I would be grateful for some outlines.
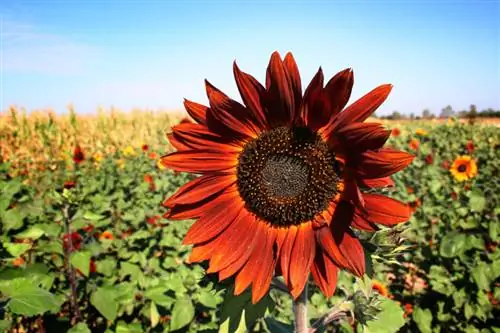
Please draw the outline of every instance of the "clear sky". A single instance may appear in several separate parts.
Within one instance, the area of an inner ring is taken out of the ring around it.
[[[203,81],[206,77],[216,86],[235,99],[240,100],[232,73],[232,63],[235,59],[241,68],[263,82],[269,57],[275,49],[283,55],[292,50],[298,64],[305,85],[321,65],[327,78],[344,68],[352,67],[356,76],[351,102],[379,84],[391,83],[395,86],[390,97],[377,113],[381,115],[395,111],[419,114],[425,107],[436,113],[449,104],[458,111],[474,103],[481,109],[489,107],[500,109],[500,0],[452,1],[326,1],[282,1],[122,0],[0,0],[1,30],[1,73],[0,101],[3,111],[12,104],[29,108],[52,108],[59,112],[66,112],[66,105],[73,103],[78,113],[94,112],[98,106],[108,107],[112,105],[127,110],[134,107],[180,109],[184,97],[203,103],[207,102]]]

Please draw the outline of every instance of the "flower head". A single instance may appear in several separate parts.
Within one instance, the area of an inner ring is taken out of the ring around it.
[[[147,144],[143,144],[141,147],[141,149],[143,152],[147,152],[149,150],[149,146]]]
[[[466,144],[466,149],[469,154],[472,154],[474,152],[475,148],[474,144],[470,139]]]
[[[76,231],[68,234],[68,233],[64,234],[63,239],[63,248],[71,251],[72,250],[74,251],[80,249],[83,239],[81,235],[77,232]]]
[[[408,145],[410,149],[414,150],[418,150],[420,144],[419,140],[415,139],[411,139]]]
[[[113,234],[109,231],[104,231],[99,237],[100,240],[113,240],[114,238]]]
[[[75,164],[79,164],[83,162],[85,159],[85,155],[81,147],[77,144],[74,150],[73,156],[73,160]]]
[[[429,165],[432,164],[433,164],[434,158],[433,160],[433,155],[431,154],[427,154],[429,155],[426,155],[425,159],[425,163]]]
[[[186,235],[183,243],[194,245],[189,262],[209,261],[208,273],[218,272],[220,281],[235,275],[235,293],[239,294],[252,285],[252,302],[260,300],[267,293],[273,274],[281,274],[293,297],[297,298],[302,291],[310,274],[325,295],[330,296],[335,292],[338,269],[345,269],[359,276],[365,274],[365,256],[363,247],[351,228],[375,232],[377,224],[391,226],[408,220],[410,213],[408,205],[382,195],[362,192],[362,188],[376,188],[394,185],[389,176],[406,167],[414,158],[408,153],[383,147],[391,132],[378,123],[363,123],[384,101],[391,90],[392,85],[381,85],[346,108],[353,84],[353,72],[349,68],[337,74],[325,84],[321,68],[303,93],[300,76],[293,56],[289,52],[283,60],[276,51],[272,56],[267,71],[266,85],[262,86],[254,77],[243,72],[234,64],[234,74],[244,105],[233,100],[206,80],[206,87],[210,107],[186,100],[184,104],[188,113],[197,122],[177,124],[168,136],[170,142],[177,151],[161,158],[162,164],[176,171],[202,175],[183,186],[162,204],[170,210],[163,217],[174,220],[197,219]]]
[[[134,156],[136,153],[133,147],[132,146],[128,146],[122,150],[122,152],[125,157]]]
[[[381,282],[376,280],[373,280],[372,283],[372,290],[376,290],[381,296],[387,297],[389,296],[389,292],[387,287]]]
[[[457,181],[465,181],[470,179],[476,176],[478,172],[477,166],[474,160],[467,155],[457,157],[453,163],[450,168],[451,173]]]
[[[396,127],[391,130],[391,134],[393,137],[397,137],[401,134],[401,130],[398,128]]]
[[[425,136],[427,135],[427,131],[421,128],[417,128],[415,131],[415,134],[419,136]]]

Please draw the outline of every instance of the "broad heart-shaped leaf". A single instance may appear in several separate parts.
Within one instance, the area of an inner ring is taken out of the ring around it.
[[[441,239],[440,252],[441,256],[448,258],[453,258],[451,257],[459,256],[466,248],[466,242],[467,238],[466,235],[458,232],[451,232]]]
[[[90,212],[90,211],[83,213],[83,218],[89,220],[93,221],[97,221],[104,218],[104,216]]]
[[[216,295],[216,291],[200,290],[197,295],[197,298],[198,302],[207,307],[215,309],[217,306],[221,301],[220,296]]]
[[[116,294],[114,290],[109,287],[101,287],[92,293],[90,300],[91,304],[108,320],[112,321],[116,318],[118,309],[118,304],[116,300]]]
[[[233,294],[234,290],[234,286],[230,286],[226,291],[224,297],[221,310],[221,322],[223,323],[227,320],[229,321],[228,332],[236,332],[236,331],[240,325],[241,318],[245,318],[245,327],[251,329],[255,321],[259,318],[263,317],[267,308],[273,304],[271,297],[267,295],[255,305],[251,303],[251,292],[247,290],[243,293],[237,296]]]
[[[17,229],[23,226],[24,213],[23,215],[21,211],[20,211],[18,207],[16,207],[3,212],[0,211],[0,219],[3,225],[5,230],[16,229]]]
[[[396,333],[405,323],[403,316],[403,311],[399,305],[393,301],[387,298],[383,298],[380,303],[380,311],[377,315],[376,319],[372,321],[368,321],[364,331],[367,333]]]
[[[86,251],[80,251],[72,254],[70,260],[72,265],[81,272],[84,276],[88,277],[89,273],[91,254],[90,252]]]
[[[68,329],[67,333],[91,333],[91,331],[87,326],[85,323],[78,323],[78,324],[74,326],[69,330]]]
[[[12,324],[11,321],[7,320],[0,320],[0,331],[2,332],[6,332],[10,329]]]
[[[181,298],[183,299],[178,299],[175,303],[173,307],[171,319],[170,324],[170,329],[173,331],[177,330],[187,325],[192,321],[194,317],[195,311],[192,301],[188,298]]]
[[[16,258],[18,257],[24,253],[31,248],[31,244],[17,243],[4,243],[3,245],[4,247],[10,255]]]
[[[433,318],[432,313],[429,309],[425,309],[425,310],[418,307],[416,307],[413,312],[412,317],[420,331],[420,332],[425,333],[432,333],[432,320]]]
[[[117,333],[142,333],[145,331],[140,323],[132,323],[128,324],[120,319],[117,324],[115,331]]]
[[[14,279],[7,283],[0,284],[0,292],[9,298],[7,306],[12,313],[28,316],[33,316],[38,314],[42,314],[49,311],[53,313],[58,312],[63,301],[48,291],[37,286],[25,279]]]
[[[38,227],[34,226],[22,232],[15,235],[15,238],[20,239],[29,239],[36,240],[42,236],[44,235],[44,231]]]
[[[471,274],[478,287],[478,289],[488,291],[490,290],[490,266],[483,262],[481,262],[471,270]]]
[[[470,193],[469,198],[469,203],[471,210],[479,212],[481,212],[485,209],[486,203],[486,199],[481,191],[477,190],[474,190]]]

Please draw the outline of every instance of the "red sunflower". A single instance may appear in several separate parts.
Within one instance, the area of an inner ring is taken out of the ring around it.
[[[350,96],[353,83],[353,74],[350,68],[337,74],[325,85],[321,67],[303,94],[298,69],[293,57],[289,52],[283,60],[276,51],[271,57],[264,87],[252,76],[243,72],[234,64],[234,74],[244,105],[231,99],[207,81],[206,86],[210,107],[185,100],[186,110],[197,123],[184,123],[174,126],[168,138],[177,151],[161,158],[162,164],[176,171],[188,172],[202,175],[183,186],[162,204],[170,210],[163,216],[172,220],[197,219],[186,235],[183,243],[194,245],[189,262],[209,261],[208,273],[218,272],[220,280],[235,276],[235,294],[240,294],[252,284],[252,302],[257,302],[267,293],[273,275],[282,275],[293,297],[297,298],[304,288],[310,273],[325,295],[330,296],[335,292],[338,269],[345,269],[359,276],[365,273],[365,256],[363,248],[352,228],[375,232],[377,223],[389,226],[408,220],[410,211],[407,205],[379,194],[363,193],[360,188],[376,188],[394,185],[389,176],[405,168],[414,158],[408,153],[382,147],[392,132],[378,123],[362,123],[386,100],[392,85],[381,85],[344,109]]]

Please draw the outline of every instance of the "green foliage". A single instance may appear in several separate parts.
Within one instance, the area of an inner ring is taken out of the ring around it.
[[[23,176],[13,177],[8,175],[9,166],[0,163],[0,331],[33,325],[41,317],[48,332],[189,332],[293,332],[292,301],[275,289],[257,305],[251,305],[249,291],[234,297],[231,287],[216,283],[217,278],[205,273],[206,266],[186,263],[190,248],[180,243],[190,225],[190,221],[168,221],[159,217],[165,212],[159,203],[191,178],[186,175],[158,169],[155,162],[137,150],[135,156],[124,156],[120,153],[106,158],[97,166],[87,161],[74,170],[40,171],[37,180],[29,184]],[[499,215],[499,131],[495,128],[454,124],[427,129],[427,136],[415,136],[412,126],[404,127],[400,136],[389,140],[389,144],[407,150],[410,138],[418,138],[421,144],[415,161],[408,169],[394,177],[396,184],[395,197],[413,203],[415,213],[403,234],[404,242],[390,252],[393,234],[385,229],[373,237],[377,248],[365,248],[374,256],[366,260],[375,279],[386,281],[386,273],[394,274],[393,284],[386,282],[394,299],[381,298],[375,320],[367,320],[365,332],[419,331],[424,332],[495,332],[494,320],[499,317],[500,286]],[[312,322],[356,291],[352,277],[342,272],[339,276],[339,285],[333,298],[327,299],[314,287],[310,287],[309,310]],[[467,154],[465,143],[471,139],[476,147],[472,155],[478,166],[478,176],[460,184],[442,165],[445,160],[451,164],[457,156]],[[81,314],[80,322],[72,326],[69,295],[72,291],[70,270],[74,273],[77,298]],[[344,320],[335,325],[340,332],[361,332],[360,324],[355,330]],[[63,191],[63,183],[69,179],[76,180],[77,187]],[[68,229],[74,236],[72,253],[68,253],[67,240]],[[143,180],[146,173],[152,176],[154,188]],[[434,159],[430,165],[424,161],[429,153]],[[116,163],[123,159],[123,169]],[[403,323],[402,308],[407,314]]]

